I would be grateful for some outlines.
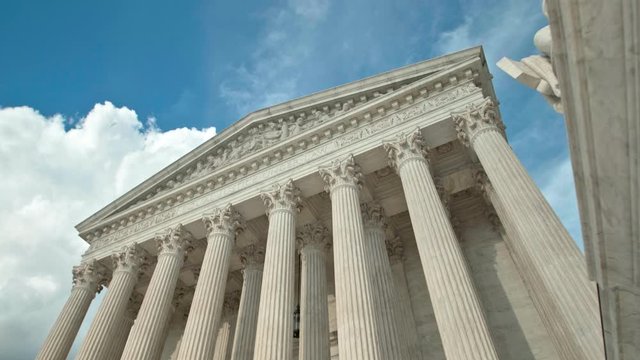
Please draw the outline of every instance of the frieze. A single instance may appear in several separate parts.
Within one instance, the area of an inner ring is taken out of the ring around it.
[[[341,123],[335,126],[343,126],[342,130],[335,129],[336,134],[342,132],[339,136],[326,136],[320,139],[317,134],[310,134],[303,152],[291,157],[281,157],[282,165],[276,166],[278,156],[268,163],[266,168],[261,168],[257,171],[244,175],[240,172],[236,173],[232,181],[220,180],[223,176],[217,175],[206,183],[198,186],[194,189],[185,189],[184,194],[175,195],[175,200],[169,199],[163,201],[164,206],[160,204],[151,204],[149,208],[155,211],[140,211],[138,216],[132,215],[123,219],[119,219],[106,226],[90,240],[91,244],[87,254],[95,251],[109,244],[118,242],[135,234],[170,220],[184,214],[259,183],[265,179],[272,178],[287,170],[299,167],[336,150],[436,109],[444,105],[481,90],[470,81],[459,84],[422,101],[407,98],[404,110],[397,104],[395,113],[382,114],[378,117],[368,119],[365,113],[361,122],[356,122],[346,128]],[[119,224],[122,228],[113,228]]]
[[[356,101],[352,99],[323,106],[300,112],[276,119],[272,119],[248,127],[232,138],[220,144],[205,154],[192,166],[178,173],[133,201],[127,208],[139,204],[184,185],[202,178],[227,165],[253,154],[282,142],[289,138],[321,125],[335,118],[343,115],[383,95],[390,94],[394,91],[394,87],[387,87],[384,92],[376,91],[370,96],[362,95]]]

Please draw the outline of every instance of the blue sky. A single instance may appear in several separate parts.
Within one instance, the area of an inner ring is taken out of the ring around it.
[[[252,1],[68,1],[4,1],[0,14],[0,168],[5,169],[0,186],[9,190],[0,195],[0,226],[6,233],[0,241],[0,308],[0,345],[7,359],[32,359],[68,294],[71,268],[86,248],[72,227],[108,202],[252,110],[474,45],[484,45],[511,145],[581,247],[581,236],[563,120],[539,95],[502,73],[494,64],[502,56],[518,59],[537,52],[532,43],[533,34],[546,23],[538,2],[515,0],[396,0],[342,1],[324,0]],[[90,319],[101,297],[88,313]]]

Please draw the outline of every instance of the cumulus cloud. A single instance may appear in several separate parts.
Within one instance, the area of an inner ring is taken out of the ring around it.
[[[182,128],[163,132],[155,126],[153,119],[142,122],[133,110],[106,102],[96,106],[70,129],[71,120],[61,115],[46,117],[30,107],[0,108],[0,189],[0,227],[3,231],[0,241],[0,343],[3,359],[32,359],[69,294],[71,283],[71,267],[79,262],[81,254],[88,247],[78,236],[73,226],[143,180],[216,134],[215,128],[197,129]],[[97,301],[93,302],[91,313],[95,311]]]

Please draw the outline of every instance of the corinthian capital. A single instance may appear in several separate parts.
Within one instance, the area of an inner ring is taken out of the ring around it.
[[[156,235],[156,243],[158,247],[158,254],[178,254],[186,252],[190,249],[193,238],[192,234],[184,228],[182,224],[178,224],[177,226],[168,229],[164,232]]]
[[[267,216],[274,210],[299,211],[300,207],[300,190],[294,185],[293,180],[290,179],[283,185],[278,184],[274,185],[273,190],[259,194],[261,197],[267,210]]]
[[[241,215],[233,208],[231,204],[229,204],[224,207],[216,209],[212,212],[203,216],[202,220],[205,225],[207,236],[208,236],[214,233],[220,233],[228,236],[239,234],[244,228],[245,223]]]
[[[331,192],[334,188],[342,186],[352,186],[360,188],[362,184],[362,178],[363,176],[359,166],[355,162],[353,155],[349,155],[346,159],[334,161],[329,167],[323,167],[319,169],[319,174],[325,183],[325,190]]]
[[[397,137],[395,141],[384,143],[383,146],[387,153],[390,166],[398,170],[409,160],[415,160],[426,161],[427,152],[422,134],[419,128],[408,134],[401,133],[397,135]]]
[[[400,237],[395,237],[387,240],[386,245],[387,251],[391,264],[394,264],[402,261],[404,256],[404,246],[402,241]]]
[[[239,255],[241,261],[245,269],[251,267],[255,268],[259,268],[263,266],[265,255],[265,250],[263,246],[256,245],[252,244],[240,250]]]
[[[301,251],[306,248],[311,247],[322,250],[327,250],[330,246],[330,232],[327,227],[320,222],[317,222],[313,224],[305,224],[302,230],[298,233],[297,238],[298,247]]]
[[[113,262],[114,267],[114,271],[122,271],[134,273],[139,271],[143,265],[147,264],[147,259],[144,251],[139,248],[136,244],[124,246],[120,252],[112,255],[111,257]]]
[[[387,226],[387,220],[382,206],[375,202],[370,202],[368,203],[361,203],[361,208],[363,223],[364,227],[378,228],[384,230]]]
[[[464,111],[451,113],[454,122],[458,138],[467,147],[472,146],[477,136],[487,131],[497,131],[504,135],[504,126],[498,115],[498,110],[496,105],[491,98],[486,98],[481,103],[469,105]]]
[[[83,288],[91,292],[99,292],[106,281],[106,275],[103,271],[99,270],[95,260],[90,260],[72,268],[73,281],[73,288]]]

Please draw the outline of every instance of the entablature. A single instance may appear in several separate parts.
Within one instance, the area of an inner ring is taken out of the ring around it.
[[[226,197],[236,195],[248,189],[257,193],[256,185],[267,180],[277,181],[274,176],[282,173],[282,169],[296,169],[329,153],[363,140],[371,147],[380,143],[370,144],[367,138],[423,115],[435,111],[464,98],[492,96],[492,89],[485,89],[479,75],[490,76],[478,57],[459,64],[439,73],[433,74],[385,95],[369,101],[361,106],[348,109],[315,126],[294,134],[268,148],[262,148],[255,152],[242,155],[232,163],[220,167],[211,172],[202,174],[185,183],[158,194],[139,204],[134,205],[104,219],[81,234],[91,245],[84,257],[99,257],[106,249],[118,244],[127,243],[125,239],[136,238],[169,221],[178,221],[174,218],[212,203],[217,203]],[[448,112],[439,116],[449,117]]]

